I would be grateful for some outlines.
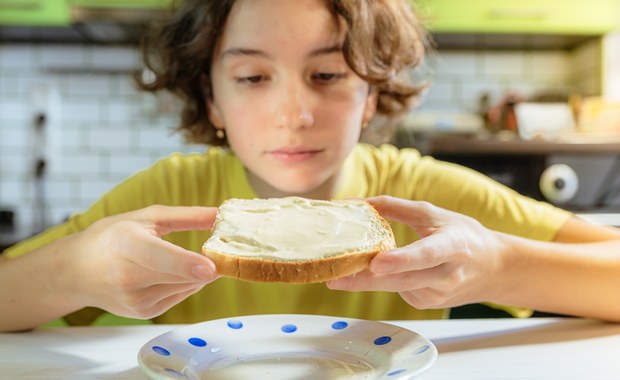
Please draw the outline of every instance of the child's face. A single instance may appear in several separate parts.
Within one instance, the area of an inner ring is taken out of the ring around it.
[[[231,148],[248,169],[251,183],[260,197],[293,194],[332,197],[338,182],[341,165],[358,140],[363,120],[368,120],[374,113],[376,97],[369,94],[369,85],[354,73],[345,62],[341,50],[344,34],[322,0],[239,0],[233,7],[213,59],[211,72],[213,97],[209,104],[210,118],[214,125],[224,127]]]

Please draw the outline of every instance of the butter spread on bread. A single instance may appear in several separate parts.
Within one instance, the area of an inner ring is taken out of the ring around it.
[[[319,282],[355,273],[365,268],[374,255],[395,246],[393,234],[389,225],[370,204],[362,200],[344,200],[332,201],[314,200],[297,197],[263,199],[230,199],[220,206],[211,236],[201,251],[215,263],[220,274],[251,281],[300,283]]]

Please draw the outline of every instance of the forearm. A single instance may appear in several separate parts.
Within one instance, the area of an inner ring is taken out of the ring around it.
[[[14,259],[0,259],[0,302],[3,306],[3,311],[0,315],[0,331],[17,331],[30,329],[79,309],[84,306],[79,303],[77,295],[78,287],[75,281],[74,265],[70,259],[70,252],[67,248],[74,237],[68,236],[34,251]]]
[[[556,313],[589,317],[613,321],[620,321],[620,241],[616,240],[602,242],[573,244],[538,242],[512,236],[505,235],[501,237],[508,243],[506,257],[493,300],[499,303],[528,307],[536,310]]]

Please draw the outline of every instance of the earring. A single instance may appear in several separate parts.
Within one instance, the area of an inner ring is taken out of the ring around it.
[[[215,134],[217,138],[221,140],[225,138],[225,133],[224,129],[216,129],[216,130]]]
[[[362,122],[361,129],[363,130],[367,128],[368,126],[368,122],[367,120],[363,120]]]

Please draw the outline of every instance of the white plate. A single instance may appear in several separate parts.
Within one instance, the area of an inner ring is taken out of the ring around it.
[[[161,335],[147,342],[139,351],[138,360],[143,371],[153,379],[270,379],[381,379],[404,380],[416,377],[431,367],[437,358],[437,349],[429,340],[414,332],[390,324],[366,320],[312,315],[256,315],[214,320],[183,327]]]

